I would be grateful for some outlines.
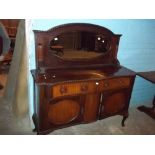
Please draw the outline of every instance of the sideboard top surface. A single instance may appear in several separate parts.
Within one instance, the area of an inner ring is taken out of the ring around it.
[[[73,69],[68,69],[64,70],[64,68],[62,71],[58,70],[49,70],[44,73],[41,73],[37,70],[33,70],[31,71],[34,79],[36,83],[41,84],[49,84],[49,83],[53,84],[58,83],[64,81],[62,82],[69,81],[81,81],[96,80],[100,80],[104,79],[117,77],[124,76],[135,76],[135,72],[132,71],[122,66],[117,66],[119,67],[113,66],[104,66],[106,67],[95,69]]]

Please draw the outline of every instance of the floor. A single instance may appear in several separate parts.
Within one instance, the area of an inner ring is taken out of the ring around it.
[[[57,130],[49,134],[52,135],[154,135],[155,133],[155,120],[154,120],[142,112],[138,111],[136,107],[132,107],[130,108],[129,109],[129,117],[126,121],[126,126],[124,127],[121,126],[121,122],[122,118],[121,116],[116,116],[104,119],[104,120],[99,121],[89,124],[84,124]],[[36,135],[36,133],[32,131],[32,129],[29,116],[27,116],[23,118],[17,118],[13,113],[11,109],[11,104],[10,102],[3,99],[3,96],[5,88],[4,86],[4,90],[0,90],[0,135]],[[5,72],[1,72],[0,77],[0,82],[3,81],[3,85],[5,86],[7,80],[7,72],[5,69]]]
[[[122,118],[121,116],[116,116],[104,119],[104,120],[99,121],[89,124],[84,124],[57,130],[51,133],[50,135],[154,135],[155,133],[155,121],[151,118],[143,113],[138,111],[136,108],[137,107],[133,107],[129,109],[129,117],[126,121],[126,126],[124,127],[121,126],[121,122]],[[11,111],[11,108],[10,103],[6,102],[8,101],[2,101],[4,102],[0,102],[0,134],[3,135],[34,135],[37,133],[33,132],[32,133],[32,128],[31,128],[29,116],[28,116],[24,118],[18,118],[13,115]]]

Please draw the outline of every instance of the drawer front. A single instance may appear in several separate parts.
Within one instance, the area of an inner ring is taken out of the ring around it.
[[[59,84],[54,86],[50,89],[51,93],[50,93],[53,98],[57,97],[66,96],[82,94],[95,93],[103,91],[123,88],[126,88],[130,86],[130,78],[124,77],[120,77],[122,78],[106,79],[98,81],[94,81],[82,82],[69,83]]]
[[[130,78],[126,77],[119,77],[121,78],[107,79],[103,80],[100,84],[100,89],[101,91],[108,90],[118,89],[122,88],[126,88],[130,87],[130,80],[131,82]]]
[[[76,83],[73,83],[61,84],[54,86],[53,87],[52,92],[53,96],[52,94],[53,97],[57,97],[69,95],[75,95],[79,94],[92,93],[97,89],[95,89],[96,85],[96,82],[80,82]]]

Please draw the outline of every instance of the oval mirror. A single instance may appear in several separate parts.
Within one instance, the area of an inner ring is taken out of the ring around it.
[[[109,51],[110,47],[110,42],[108,38],[103,35],[97,34],[90,32],[84,32],[78,31],[76,32],[67,32],[59,35],[53,38],[50,42],[50,48],[52,53],[56,56],[65,60],[71,60],[84,59],[82,60],[94,58],[102,55]]]

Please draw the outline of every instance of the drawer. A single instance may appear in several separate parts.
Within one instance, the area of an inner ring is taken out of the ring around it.
[[[130,78],[126,77],[121,77],[119,78],[107,79],[103,80],[100,84],[100,90],[102,91],[106,90],[110,90],[117,89],[126,88],[130,87]]]
[[[95,93],[103,91],[115,89],[126,88],[130,86],[130,78],[122,77],[123,78],[106,79],[101,80],[97,81],[79,82],[67,83],[59,84],[54,86],[50,89],[50,93],[51,97],[55,98],[56,97],[68,96],[73,95],[84,94]]]
[[[52,89],[52,97],[57,97],[69,95],[72,95],[93,93],[96,91],[97,91],[99,83],[100,82],[93,81],[89,81],[87,82],[83,82],[71,83],[61,84],[53,86],[54,87],[50,89]]]

